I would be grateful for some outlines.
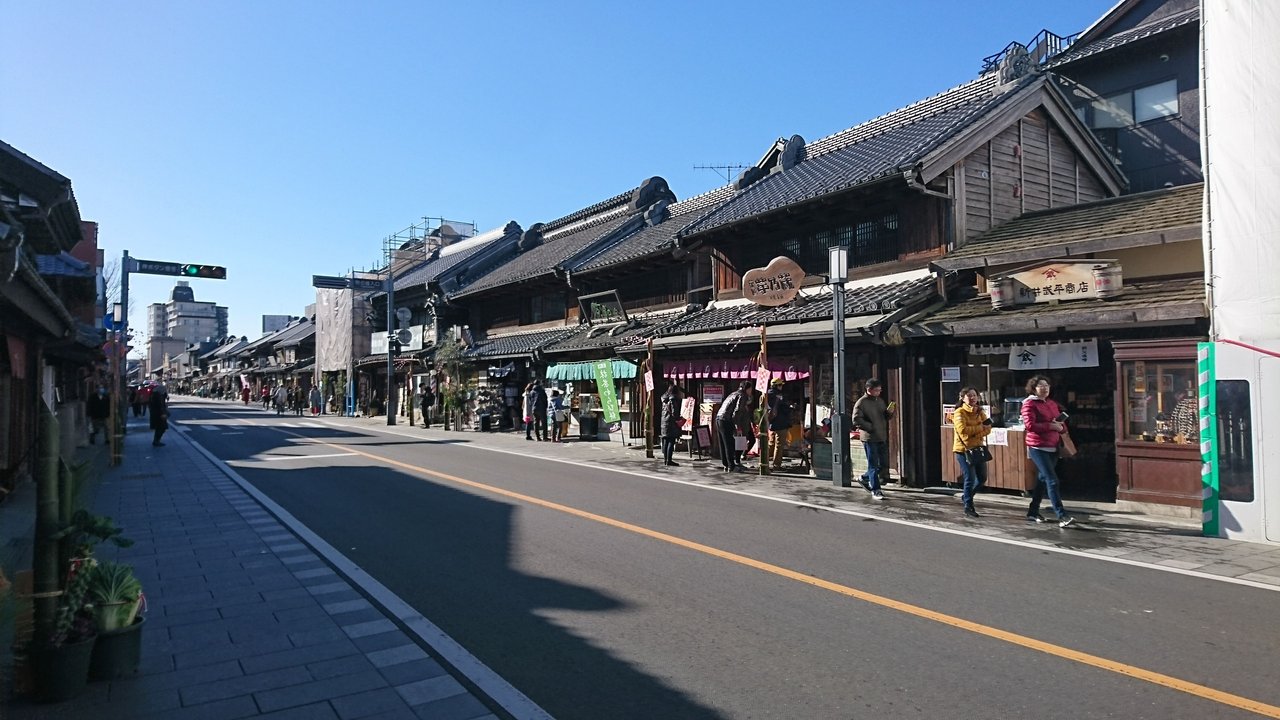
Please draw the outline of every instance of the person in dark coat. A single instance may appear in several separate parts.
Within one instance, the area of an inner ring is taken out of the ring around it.
[[[159,447],[165,444],[160,441],[168,427],[168,391],[163,382],[161,370],[156,372],[157,379],[151,390],[148,405],[151,414],[149,423],[153,433],[153,447]]]
[[[110,400],[106,388],[101,386],[86,400],[86,413],[90,421],[90,443],[95,445],[97,432],[102,432],[106,436],[106,422],[110,414]]]
[[[681,432],[681,423],[683,419],[680,415],[682,393],[676,385],[672,384],[661,398],[660,433],[663,458],[665,466],[677,466],[680,465],[672,460],[675,446]]]
[[[533,416],[534,430],[538,441],[549,441],[547,424],[549,400],[547,394],[540,381],[535,381],[533,388],[534,395],[533,402]]]

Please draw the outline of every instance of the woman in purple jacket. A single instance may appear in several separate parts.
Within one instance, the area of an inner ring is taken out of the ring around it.
[[[1052,507],[1062,528],[1068,527],[1075,521],[1066,513],[1060,498],[1056,468],[1058,457],[1058,445],[1062,435],[1066,430],[1065,421],[1067,417],[1060,406],[1049,397],[1051,386],[1048,378],[1042,375],[1031,377],[1026,386],[1028,396],[1022,403],[1021,418],[1025,428],[1025,439],[1029,455],[1038,470],[1038,478],[1027,513],[1027,521],[1041,523],[1045,521],[1039,512],[1040,503],[1047,492]]]

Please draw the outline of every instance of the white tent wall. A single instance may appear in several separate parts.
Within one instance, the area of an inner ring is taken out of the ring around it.
[[[1280,351],[1280,134],[1274,130],[1280,114],[1280,55],[1275,45],[1280,33],[1280,3],[1273,0],[1207,0],[1202,3],[1202,155],[1205,165],[1206,189],[1205,247],[1213,339],[1243,342]]]

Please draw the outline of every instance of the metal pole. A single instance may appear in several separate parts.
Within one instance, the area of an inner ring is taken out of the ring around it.
[[[122,258],[121,271],[121,321],[117,327],[120,339],[127,348],[128,340],[129,300],[129,277],[131,262],[128,251],[124,249]],[[116,362],[123,365],[116,379],[119,386],[127,382],[127,349],[122,358],[117,358]],[[122,436],[127,433],[127,423],[124,419],[128,414],[122,414],[112,422],[119,422],[119,434]],[[122,455],[122,442],[118,442],[113,455]],[[122,391],[124,387],[119,387],[117,391]]]
[[[392,335],[395,329],[394,310],[394,280],[392,263],[389,259],[388,266],[388,275],[386,281],[387,319],[387,352],[386,425],[391,426],[397,425],[395,416],[396,410],[394,359],[392,348]]]
[[[834,347],[833,352],[833,372],[834,382],[832,428],[832,464],[833,486],[851,487],[851,468],[848,455],[850,446],[849,441],[850,422],[847,413],[846,400],[844,356],[845,335],[844,330],[844,280],[847,269],[835,267],[837,263],[847,261],[847,255],[835,252],[838,248],[833,248],[832,256],[833,326]]]
[[[772,381],[766,384],[766,389],[762,395],[760,402],[761,415],[757,432],[757,443],[759,455],[758,474],[764,476],[770,475],[770,459],[768,390],[772,388]],[[760,328],[760,349],[758,361],[758,372],[768,372],[767,339],[767,326],[762,324]]]

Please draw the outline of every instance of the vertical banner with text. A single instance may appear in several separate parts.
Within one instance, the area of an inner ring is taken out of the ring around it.
[[[620,415],[613,373],[612,360],[598,360],[593,363],[598,392],[603,410],[603,418],[605,422],[611,423],[620,422]]]

